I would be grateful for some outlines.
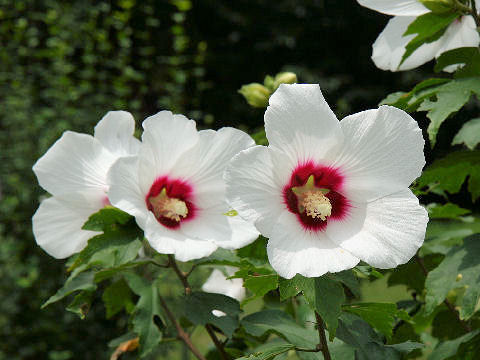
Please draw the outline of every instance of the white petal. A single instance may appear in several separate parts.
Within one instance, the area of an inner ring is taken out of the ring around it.
[[[187,180],[194,188],[196,205],[202,208],[208,208],[213,206],[217,206],[225,201],[225,184],[223,178],[223,173],[228,163],[234,155],[243,150],[255,145],[253,139],[244,132],[233,128],[223,128],[217,131],[209,130],[200,131],[198,142],[189,150],[184,153],[173,167],[171,173],[173,178],[179,178]],[[225,203],[225,212],[229,210]]]
[[[222,206],[206,210],[201,210],[196,214],[196,218],[181,225],[181,231],[189,237],[196,238],[213,242],[219,246],[226,249],[238,249],[249,244],[259,237],[259,233],[255,227],[238,216],[230,216],[224,215],[225,211]]]
[[[151,246],[157,251],[162,254],[175,254],[176,259],[184,262],[208,256],[216,250],[217,246],[212,242],[191,238],[182,233],[180,229],[169,229],[158,223],[154,216],[150,213],[146,221],[145,236]]]
[[[142,145],[139,153],[140,165],[140,187],[143,193],[147,193],[155,179],[160,176],[167,175],[181,155],[197,143],[198,139],[198,135],[195,122],[186,118],[182,115],[174,115],[168,111],[161,111],[155,115],[151,116],[144,120],[143,125],[144,131],[142,137]]]
[[[407,16],[399,16],[391,19],[376,40],[373,45],[372,59],[377,67],[383,70],[396,71],[410,70],[419,66],[433,59],[440,48],[442,38],[436,41],[422,45],[417,49],[398,67],[404,54],[406,45],[416,36],[412,35],[403,36],[408,27],[416,18]]]
[[[265,113],[265,128],[269,146],[285,153],[292,163],[305,162],[311,160],[319,161],[323,159],[332,159],[342,143],[343,139],[338,120],[324,99],[318,84],[282,84],[270,98],[268,107]]]
[[[146,194],[142,193],[139,187],[138,158],[134,156],[121,158],[116,161],[108,173],[108,183],[109,187],[108,196],[111,204],[135,217],[138,224],[142,229],[145,229],[145,224],[149,211],[146,206],[145,199]]]
[[[39,183],[45,190],[54,195],[66,194],[78,191],[83,191],[91,189],[95,191],[102,190],[107,191],[106,175],[110,167],[116,159],[108,150],[106,150],[98,140],[89,135],[67,131],[62,136],[34,165],[33,169],[38,179]]]
[[[303,230],[295,215],[285,210],[278,219],[278,221],[270,234],[265,234],[269,239],[267,247],[268,258],[272,266],[278,273],[281,276],[288,279],[292,278],[297,273],[307,277],[317,277],[329,272],[337,272],[352,268],[360,261],[357,258],[345,250],[335,244],[322,232],[311,232]]]
[[[105,147],[117,157],[121,156],[136,155],[140,146],[140,141],[134,137],[135,123],[133,117],[129,112],[123,111],[110,111],[103,117],[95,127],[94,137],[100,141],[104,147]]]
[[[396,193],[366,204],[354,203],[349,216],[344,222],[329,222],[326,231],[328,236],[340,246],[371,265],[380,268],[393,268],[410,260],[423,243],[428,217],[426,210],[419,204],[418,200],[408,188]]]
[[[243,286],[243,280],[238,278],[227,280],[226,276],[218,269],[214,269],[211,274],[207,281],[203,284],[202,289],[205,292],[222,294],[233,298],[241,302],[245,297],[245,289]],[[231,272],[229,275],[233,275]]]
[[[32,219],[33,232],[37,243],[42,248],[50,255],[56,258],[65,258],[82,250],[86,245],[88,240],[101,232],[83,230],[81,229],[89,216],[101,209],[104,205],[104,193],[87,192],[89,193],[71,193],[65,196],[53,197],[43,200]]]
[[[280,214],[286,207],[283,201],[283,187],[288,183],[292,168],[285,164],[283,154],[269,148],[261,146],[256,146],[241,152],[232,159],[225,173],[225,177],[227,188],[227,200],[230,204],[243,218],[252,223],[262,232],[269,231]]]
[[[390,15],[411,16],[419,16],[431,12],[418,0],[357,0],[359,4],[370,9],[386,14]]]
[[[480,36],[476,28],[475,22],[472,16],[464,16],[459,19],[454,21],[447,29],[442,37],[442,41],[440,49],[437,52],[436,57],[439,57],[443,53],[457,48],[466,47],[478,47],[480,40]],[[458,65],[453,65],[444,69],[445,71],[452,72],[458,68]]]
[[[355,200],[370,201],[408,187],[420,175],[425,162],[423,151],[424,141],[421,131],[414,119],[405,112],[396,108],[388,106],[382,106],[378,109],[365,111],[348,116],[340,122],[345,136],[345,141],[343,151],[332,166],[338,166],[345,179],[343,188],[348,198]]]

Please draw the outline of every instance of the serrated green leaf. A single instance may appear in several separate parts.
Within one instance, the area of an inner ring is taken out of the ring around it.
[[[117,347],[121,344],[130,340],[132,340],[138,336],[136,334],[132,332],[129,332],[125,334],[113,339],[108,343],[108,347],[112,348],[116,348]]]
[[[90,216],[81,229],[95,231],[108,231],[113,225],[118,224],[123,225],[133,218],[128,214],[117,208],[110,206],[106,206]]]
[[[480,143],[480,118],[476,118],[471,120],[464,124],[458,133],[457,133],[452,142],[452,145],[465,144],[470,150],[474,150],[476,146]]]
[[[87,291],[95,291],[97,287],[93,281],[94,277],[94,272],[84,272],[72,277],[72,276],[65,282],[64,286],[60,289],[42,305],[42,309],[49,305],[60,300],[76,291],[82,290]]]
[[[93,298],[94,291],[83,291],[76,295],[74,299],[68,306],[66,310],[74,313],[78,315],[81,319],[85,319],[86,316],[90,308]]]
[[[342,311],[342,306],[345,301],[345,294],[341,283],[325,276],[314,278],[314,285],[313,289],[308,288],[304,289],[304,294],[307,301],[312,308],[319,313],[325,323],[330,335],[330,340],[333,340],[338,324],[338,318]]]
[[[140,297],[135,306],[133,313],[133,318],[132,322],[134,332],[139,336],[140,342],[139,352],[141,358],[147,356],[151,351],[155,349],[162,338],[162,333],[157,324],[158,320],[162,321],[161,307],[159,299],[158,288],[160,280],[159,278],[152,283],[132,273],[128,273],[123,275],[131,290]]]
[[[112,244],[106,248],[99,251],[92,255],[89,261],[89,265],[104,268],[112,268],[120,266],[128,263],[134,260],[138,255],[138,253],[142,246],[142,242],[137,239],[120,245],[114,245]]]
[[[102,269],[96,272],[94,279],[96,283],[98,283],[108,279],[116,275],[124,273],[124,272],[136,267],[148,264],[152,260],[146,259],[134,261],[128,263],[106,269]]]
[[[417,49],[423,44],[432,42],[438,40],[444,33],[447,28],[459,15],[459,14],[451,12],[443,13],[437,13],[429,12],[416,18],[408,27],[403,36],[412,35],[416,35],[406,46],[405,52],[399,65],[400,65]]]
[[[459,151],[448,154],[446,157],[436,161],[424,171],[422,175],[417,181],[418,187],[434,186],[442,189],[452,194],[460,191],[462,185],[468,176],[468,189],[472,196],[472,200],[476,200],[480,195],[480,151]]]
[[[132,299],[132,293],[125,280],[121,279],[111,284],[111,285],[106,288],[102,296],[103,301],[106,309],[106,318],[108,319],[124,309],[128,314],[133,310],[134,306]]]
[[[231,337],[238,326],[238,316],[241,312],[238,301],[225,295],[212,293],[194,292],[184,298],[184,314],[186,318],[194,324],[201,325],[211,324],[222,330],[227,337]],[[212,312],[213,310],[217,310],[226,314],[225,316],[217,317]]]
[[[279,343],[281,344],[276,343],[270,344],[266,343],[260,348],[256,349],[252,354],[241,357],[236,360],[269,360],[273,359],[277,356],[295,348],[294,344],[284,343]]]
[[[437,62],[434,68],[435,72],[439,72],[447,67],[453,65],[461,65],[460,69],[456,71],[455,76],[456,78],[465,77],[480,76],[480,52],[478,47],[462,47],[460,48],[456,48],[443,53],[437,58]]]
[[[438,344],[430,355],[429,354],[428,360],[443,360],[448,359],[456,355],[458,350],[461,345],[469,342],[480,334],[480,329],[476,329],[478,330],[473,331],[453,340],[445,341]]]
[[[266,248],[267,240],[264,236],[259,236],[259,238],[252,243],[238,250],[237,251],[237,255],[241,258],[245,258],[249,261],[257,265],[263,264],[268,262]]]
[[[311,278],[306,278],[298,274],[291,279],[287,279],[281,278],[279,280],[279,284],[280,300],[282,301],[290,297],[295,296],[306,288],[310,288],[313,289],[314,285],[314,280]]]
[[[463,245],[452,248],[438,267],[429,272],[425,283],[426,295],[426,301],[425,310],[427,314],[433,312],[436,307],[443,302],[450,290],[465,287],[465,292],[461,300],[460,319],[469,319],[473,314],[477,303],[480,298],[480,235],[474,235],[465,239]]]
[[[255,296],[255,298],[262,297],[270,291],[275,290],[278,286],[278,282],[279,280],[278,275],[272,274],[267,275],[249,276],[244,280],[244,287],[250,290]]]
[[[357,303],[355,304],[349,304],[342,307],[343,310],[357,315],[370,324],[370,325],[390,339],[393,333],[393,329],[396,323],[396,318],[400,318],[407,321],[409,317],[407,313],[398,309],[396,305],[391,303]]]
[[[455,219],[460,216],[470,213],[470,210],[462,208],[455,204],[451,203],[446,204],[442,205],[435,204],[428,207],[427,208],[429,215],[430,219],[437,219],[441,218],[446,219]]]
[[[415,342],[413,342],[409,340],[405,342],[396,344],[389,345],[385,345],[385,347],[389,347],[394,349],[402,353],[408,354],[409,353],[417,349],[420,349],[425,347],[425,345],[421,343]]]
[[[352,270],[345,270],[340,272],[328,274],[328,278],[329,277],[334,280],[340,282],[350,290],[355,297],[360,297],[360,284],[356,275],[354,271]]]

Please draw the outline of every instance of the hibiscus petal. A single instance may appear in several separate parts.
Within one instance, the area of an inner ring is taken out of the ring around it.
[[[270,146],[285,153],[292,163],[305,162],[311,160],[332,159],[342,144],[343,138],[339,122],[325,100],[318,84],[296,84],[292,85],[282,84],[270,98],[268,107],[265,113],[265,130]]]
[[[409,16],[419,16],[428,13],[430,10],[425,7],[419,0],[356,0],[359,4],[370,9],[386,14],[390,15]]]
[[[42,248],[50,255],[59,259],[68,257],[82,250],[86,245],[88,240],[101,232],[82,230],[82,226],[91,215],[101,209],[104,205],[104,193],[99,193],[89,192],[87,193],[71,193],[65,196],[53,197],[43,200],[32,219],[33,232],[37,243]]]
[[[98,140],[89,135],[67,131],[62,136],[33,166],[33,170],[37,177],[40,185],[47,191],[53,195],[67,194],[72,192],[83,191],[90,189],[94,191],[102,190],[107,191],[106,174],[116,158],[107,150],[106,150]]]
[[[227,200],[234,209],[245,219],[253,223],[262,232],[269,231],[271,227],[275,224],[277,218],[286,206],[283,202],[283,197],[282,190],[284,185],[287,184],[292,170],[285,163],[283,154],[269,148],[261,146],[256,146],[241,152],[233,158],[226,170],[225,175]]]
[[[110,111],[105,115],[95,127],[94,137],[100,141],[104,147],[117,156],[124,156],[133,155],[137,153],[140,146],[140,141],[133,136],[134,134],[135,122],[132,115],[128,112],[124,111]]]
[[[154,216],[150,213],[146,221],[145,236],[151,246],[157,251],[162,254],[175,254],[176,259],[184,262],[208,256],[218,248],[213,242],[200,240],[201,239],[186,237],[180,230],[171,230],[158,223]]]
[[[146,194],[142,193],[139,187],[138,164],[138,158],[134,156],[132,157],[126,157],[118,159],[111,168],[107,175],[109,188],[108,195],[111,204],[135,217],[138,224],[144,230],[147,217],[149,212],[146,206],[145,199]]]
[[[293,277],[297,273],[307,277],[317,277],[329,272],[337,272],[354,267],[359,261],[359,259],[335,244],[322,232],[312,232],[303,230],[298,221],[295,215],[287,211],[283,211],[270,234],[264,234],[269,237],[267,248],[268,256],[270,263],[280,276],[288,279]]]
[[[407,16],[399,16],[391,19],[373,44],[372,60],[379,69],[393,71],[401,71],[413,69],[433,59],[437,53],[441,46],[442,38],[434,42],[423,44],[417,49],[398,67],[404,54],[406,45],[416,36],[412,35],[403,36],[408,27],[416,18]]]
[[[343,190],[348,199],[360,201],[371,201],[377,198],[394,193],[409,186],[420,175],[425,162],[423,151],[424,141],[421,131],[414,119],[402,110],[388,106],[382,106],[378,109],[365,111],[348,116],[341,121],[341,126],[345,136],[345,143],[341,153],[333,165],[339,168],[345,179]]]
[[[405,189],[372,202],[366,204],[356,203],[352,208],[349,217],[343,221],[337,222],[329,222],[326,231],[327,235],[337,244],[371,265],[380,268],[392,268],[409,261],[423,243],[428,217],[426,210],[420,205],[418,200],[409,189]]]
[[[181,230],[186,236],[214,242],[219,246],[226,249],[237,249],[249,244],[259,237],[259,233],[255,227],[238,216],[228,216],[224,214],[225,210],[222,206],[210,209],[198,211],[195,215],[195,219],[191,221],[182,223]]]
[[[155,179],[160,176],[167,175],[181,155],[197,143],[198,137],[195,121],[189,120],[182,115],[174,115],[168,111],[161,111],[155,115],[151,116],[144,120],[143,125],[144,131],[142,137],[142,144],[139,155],[140,161],[139,165],[142,176],[139,180],[141,189],[143,193],[147,193]]]
[[[228,280],[226,276],[218,269],[214,269],[211,274],[207,280],[202,286],[202,291],[212,293],[216,293],[231,297],[240,301],[244,299],[246,294],[245,289],[243,286],[243,280],[238,278]],[[229,271],[229,276],[233,275],[236,271]]]
[[[202,208],[207,208],[225,203],[225,212],[229,210],[225,200],[225,184],[223,178],[223,173],[229,161],[235,155],[239,152],[255,145],[253,139],[244,132],[233,128],[223,128],[217,131],[209,130],[200,131],[198,142],[189,150],[182,155],[172,169],[171,174],[173,178],[180,178],[185,180],[193,186],[196,200],[196,205]]]

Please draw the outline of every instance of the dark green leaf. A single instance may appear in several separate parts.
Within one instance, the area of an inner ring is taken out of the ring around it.
[[[344,311],[353,313],[359,316],[380,332],[389,338],[391,338],[396,321],[396,318],[400,318],[403,320],[408,320],[409,316],[405,311],[397,309],[397,305],[390,303],[357,303],[355,304],[349,304],[342,307]]]
[[[132,340],[138,336],[135,333],[131,332],[130,332],[111,340],[108,344],[108,347],[112,348],[116,348],[117,347],[121,344],[130,340]]]
[[[449,203],[442,205],[432,204],[426,209],[428,210],[430,219],[444,218],[445,219],[454,219],[462,215],[470,213],[470,210],[462,208],[455,204],[451,203]]]
[[[480,334],[480,328],[474,331],[466,334],[456,339],[448,341],[443,342],[438,344],[428,358],[428,360],[444,360],[454,356],[457,352],[460,346],[465,343],[469,342]]]
[[[471,120],[464,124],[458,133],[457,133],[452,142],[452,145],[462,144],[462,143],[466,145],[470,150],[474,150],[476,146],[480,143],[480,118],[476,118]]]
[[[461,65],[461,67],[455,74],[456,78],[463,77],[480,76],[480,52],[478,47],[461,47],[463,48],[458,48],[442,53],[438,59],[437,57],[437,62],[434,68],[435,72],[440,72],[447,67],[453,65]]]
[[[97,286],[93,283],[94,275],[92,272],[85,272],[79,274],[74,277],[70,277],[65,283],[63,287],[58,290],[56,294],[49,298],[42,306],[42,309],[50,304],[58,301],[71,294],[76,291],[82,290],[89,291],[95,291]]]
[[[407,353],[405,354],[412,352],[413,350],[420,349],[425,347],[425,345],[420,343],[410,341],[406,341],[406,342],[395,344],[390,345],[386,345],[386,347],[390,347],[402,353]]]
[[[195,292],[185,297],[184,302],[184,313],[187,319],[193,323],[199,325],[213,324],[224,332],[227,337],[231,337],[238,326],[238,315],[241,311],[238,301],[225,295],[220,294],[197,292]],[[217,310],[227,314],[224,316],[218,317],[212,314],[212,310]]]
[[[310,278],[306,278],[298,274],[291,279],[287,279],[281,278],[279,280],[279,284],[280,300],[282,301],[290,297],[295,296],[306,288],[313,289],[314,285],[314,280]]]
[[[74,299],[68,306],[66,310],[74,313],[78,315],[81,319],[85,319],[86,316],[90,308],[93,298],[94,291],[83,291],[76,295]]]
[[[271,290],[275,290],[278,286],[278,275],[267,275],[249,276],[245,279],[244,283],[244,287],[250,290],[255,296],[255,298],[262,297]]]
[[[251,263],[253,259],[254,260],[258,260],[258,264],[263,264],[268,262],[266,249],[267,239],[261,235],[256,241],[238,250],[237,251],[237,255],[241,258],[247,258]]]
[[[162,333],[157,325],[158,320],[162,319],[158,290],[160,279],[156,280],[152,283],[132,273],[126,273],[125,278],[132,291],[140,297],[134,309],[132,322],[134,331],[139,337],[140,341],[140,357],[144,357],[157,347],[162,338]]]
[[[360,285],[358,279],[355,274],[356,273],[352,270],[347,270],[336,273],[332,273],[328,276],[333,279],[342,283],[350,290],[355,297],[360,297]]]
[[[117,208],[110,206],[106,206],[100,210],[89,217],[85,224],[83,225],[82,229],[86,230],[97,231],[108,231],[113,225],[118,224],[122,225],[127,223],[132,217],[128,214]]]
[[[236,360],[269,360],[274,359],[278,355],[289,351],[295,348],[295,346],[291,344],[285,343],[279,343],[281,344],[276,343],[270,344],[268,343],[256,349],[252,354],[241,357]]]
[[[134,306],[132,299],[132,294],[130,289],[124,279],[120,279],[112,284],[106,288],[102,296],[103,301],[106,309],[106,319],[110,318],[124,308],[127,313],[131,312]]]
[[[465,292],[462,298],[461,304],[460,315],[461,319],[467,319],[473,315],[477,303],[480,297],[480,235],[474,235],[465,239],[463,246],[454,247],[447,253],[445,258],[439,266],[428,274],[425,285],[426,291],[426,304],[425,309],[427,313],[433,312],[436,307],[443,302],[450,290],[465,287]]]

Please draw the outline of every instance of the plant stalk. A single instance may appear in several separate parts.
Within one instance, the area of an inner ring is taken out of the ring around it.
[[[316,319],[317,325],[317,331],[318,329],[320,343],[318,344],[317,348],[319,348],[323,355],[324,359],[325,360],[331,360],[331,356],[329,352],[328,345],[324,329],[324,324],[323,320],[316,310],[315,312]]]

